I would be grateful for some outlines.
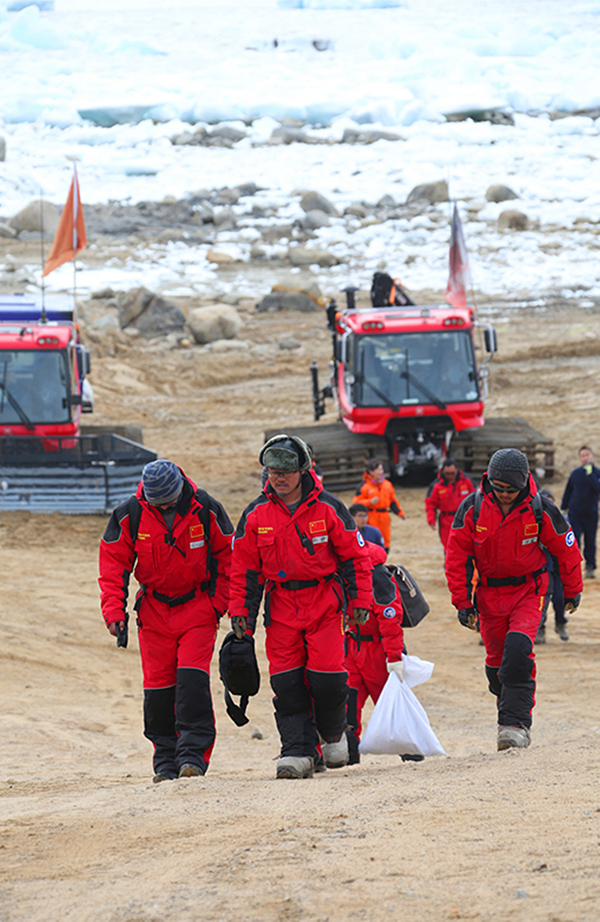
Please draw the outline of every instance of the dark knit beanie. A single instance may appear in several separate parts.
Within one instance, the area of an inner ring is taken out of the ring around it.
[[[142,484],[145,498],[152,505],[166,505],[175,501],[179,496],[183,487],[183,476],[178,466],[173,462],[163,459],[158,459],[147,464],[142,471]]]
[[[510,485],[520,490],[524,489],[527,485],[529,480],[529,466],[527,458],[524,453],[516,449],[509,448],[496,451],[490,460],[487,472],[488,480],[496,480]]]

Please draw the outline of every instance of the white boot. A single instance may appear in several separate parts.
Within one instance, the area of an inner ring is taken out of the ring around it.
[[[529,729],[514,726],[507,726],[499,725],[498,729],[497,748],[499,751],[511,748],[527,748],[530,744],[531,738]]]
[[[276,773],[276,778],[309,778],[313,776],[314,765],[312,757],[290,756],[278,758]]]
[[[338,768],[346,766],[349,760],[348,744],[345,732],[338,741],[330,742],[322,742],[321,745],[322,754],[327,768]]]

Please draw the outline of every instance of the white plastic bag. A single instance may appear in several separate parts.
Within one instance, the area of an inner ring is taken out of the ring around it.
[[[425,711],[410,687],[428,680],[433,672],[433,664],[412,656],[402,656],[406,664],[403,682],[395,673],[391,673],[374,708],[359,748],[360,753],[433,756],[431,755],[446,754],[431,727]]]

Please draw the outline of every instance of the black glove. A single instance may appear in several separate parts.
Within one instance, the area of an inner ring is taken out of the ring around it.
[[[567,613],[571,613],[576,610],[579,606],[581,599],[581,593],[578,593],[575,597],[571,598],[567,598],[564,600],[565,604],[565,609]]]
[[[118,647],[127,648],[128,642],[128,627],[129,615],[130,614],[126,613],[123,622],[123,628],[120,627],[120,623],[117,623],[117,637],[116,646]]]
[[[471,608],[461,609],[457,611],[457,617],[461,625],[471,630],[477,630],[477,614],[474,608],[470,607]]]
[[[367,622],[369,615],[369,610],[362,608],[355,608],[352,612],[352,617],[355,623],[359,625],[363,625]]]
[[[232,616],[230,620],[231,620],[231,628],[235,634],[238,639],[242,639],[248,626],[247,618],[240,616]]]

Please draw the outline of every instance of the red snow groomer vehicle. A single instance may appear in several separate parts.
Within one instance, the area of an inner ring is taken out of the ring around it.
[[[116,433],[81,425],[81,414],[93,411],[92,391],[86,377],[90,370],[90,353],[80,341],[74,298],[66,295],[46,296],[43,304],[40,296],[0,296],[0,510],[26,510],[37,512],[102,513],[110,511],[135,490],[144,464],[156,458],[156,454],[135,441]]]
[[[490,456],[499,447],[517,447],[527,453],[532,467],[548,479],[553,475],[553,443],[518,418],[488,420],[484,426],[484,400],[487,395],[487,363],[498,348],[493,326],[479,324],[471,308],[462,309],[445,304],[415,305],[396,280],[376,272],[371,293],[372,307],[358,307],[355,302],[355,289],[346,289],[347,307],[340,311],[332,300],[326,312],[333,342],[330,384],[319,389],[317,364],[311,367],[315,421],[324,415],[326,399],[333,398],[337,404],[340,422],[290,430],[310,443],[328,490],[351,488],[359,484],[367,459],[380,458],[389,475],[397,481],[407,475],[422,472],[431,477],[445,455],[451,453],[463,469],[477,476],[485,469]]]

